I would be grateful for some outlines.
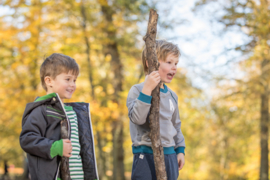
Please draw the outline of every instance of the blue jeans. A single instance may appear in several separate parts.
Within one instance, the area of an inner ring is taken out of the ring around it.
[[[133,164],[132,169],[132,173],[131,180],[156,180],[156,173],[154,163],[153,154],[137,153],[138,154],[134,154]],[[176,154],[167,154],[169,155],[164,155],[165,161],[165,166],[167,174],[167,180],[177,180],[178,176],[179,176],[178,163]]]

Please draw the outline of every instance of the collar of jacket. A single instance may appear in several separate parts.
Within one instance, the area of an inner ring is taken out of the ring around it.
[[[58,94],[56,93],[53,93],[49,94],[39,97],[36,98],[34,102],[44,101],[54,98],[58,98]]]
[[[39,97],[37,97],[34,102],[28,103],[26,106],[23,116],[22,124],[24,124],[26,119],[25,117],[31,113],[32,111],[33,110],[38,107],[44,105],[50,105],[54,107],[55,109],[59,110],[64,113],[64,114],[67,118],[66,112],[64,106],[64,105],[61,100],[58,94],[56,93],[52,93]],[[82,107],[87,107],[90,105],[87,103],[67,103],[65,104],[71,106],[74,108],[75,105],[77,108]],[[87,108],[86,108],[88,112],[89,114],[89,109]]]

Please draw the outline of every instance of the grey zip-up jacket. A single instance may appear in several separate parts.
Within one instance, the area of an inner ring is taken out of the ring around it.
[[[59,176],[60,172],[60,163],[61,157],[57,156],[53,158],[51,157],[50,152],[51,147],[54,142],[61,139],[60,124],[63,119],[68,119],[64,107],[57,93],[53,93],[39,98],[34,102],[27,104],[22,121],[22,131],[20,135],[20,144],[22,148],[27,154],[29,165],[29,170],[31,175],[31,179],[36,180],[56,180]],[[72,106],[77,115],[79,135],[79,140],[81,147],[80,155],[81,155],[85,180],[94,180],[98,179],[97,167],[96,163],[94,147],[94,141],[89,108],[89,103],[67,103],[66,105]],[[69,131],[69,137],[70,135],[70,127],[68,127]]]
[[[177,103],[178,99],[177,95],[170,89],[164,84],[164,89],[160,90],[160,113],[159,117],[160,127],[160,132],[162,144],[163,147],[174,147],[176,153],[184,152],[185,146],[185,142],[184,137],[181,131],[181,121],[179,116],[179,112]],[[153,98],[142,93],[141,92],[145,83],[141,83],[133,86],[130,90],[128,95],[126,104],[128,108],[128,113],[130,120],[130,133],[133,145],[133,147],[143,146],[147,146],[151,147],[151,141],[149,136],[150,132],[149,121],[148,117],[151,105],[151,99]]]

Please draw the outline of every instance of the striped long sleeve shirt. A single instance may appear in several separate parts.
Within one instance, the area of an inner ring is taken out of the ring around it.
[[[84,175],[82,165],[82,160],[80,154],[81,147],[79,141],[79,137],[78,126],[77,117],[75,112],[71,106],[65,106],[65,108],[68,118],[70,122],[71,128],[71,134],[72,152],[71,156],[69,159],[69,166],[71,179],[74,180],[84,179]]]

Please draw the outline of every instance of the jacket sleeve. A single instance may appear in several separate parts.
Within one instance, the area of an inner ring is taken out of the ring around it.
[[[128,95],[126,104],[128,108],[128,115],[130,119],[134,124],[141,125],[145,123],[151,106],[151,102],[152,96],[150,96],[146,95],[139,91],[139,89],[134,86],[130,89],[130,90]]]
[[[175,144],[175,148],[176,154],[180,153],[184,153],[185,155],[184,149],[185,151],[185,140],[181,130],[181,122],[179,114],[178,104],[177,105],[173,114],[172,118],[172,122],[177,132],[176,136],[174,136],[174,140],[176,145]],[[177,102],[178,103],[178,98],[176,95]]]
[[[22,126],[22,131],[20,135],[20,144],[23,150],[28,153],[45,159],[52,159],[51,155],[50,154],[50,149],[54,141],[44,137],[46,132],[47,122],[42,111],[42,106],[35,108],[28,116],[25,122]]]

